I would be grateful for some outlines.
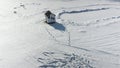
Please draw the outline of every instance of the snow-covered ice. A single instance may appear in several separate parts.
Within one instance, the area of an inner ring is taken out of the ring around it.
[[[118,0],[0,0],[0,68],[120,68],[120,58],[120,29],[120,1]],[[56,17],[57,23],[53,24],[48,24],[44,23],[44,18],[45,20],[44,14],[48,9],[57,15]]]

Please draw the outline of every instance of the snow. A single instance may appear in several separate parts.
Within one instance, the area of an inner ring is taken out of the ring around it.
[[[1,0],[0,3],[0,68],[120,68],[120,45],[119,47],[120,38],[119,40],[120,34],[120,22],[120,9],[120,5],[118,0],[88,0],[90,1],[82,0],[30,0]],[[44,23],[44,18],[45,20],[44,14],[46,10],[50,10],[57,15],[57,23],[53,24],[48,24]]]

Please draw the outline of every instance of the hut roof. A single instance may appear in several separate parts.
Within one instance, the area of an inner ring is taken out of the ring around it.
[[[50,18],[50,14],[52,14],[51,11],[48,10],[45,14],[48,18]]]

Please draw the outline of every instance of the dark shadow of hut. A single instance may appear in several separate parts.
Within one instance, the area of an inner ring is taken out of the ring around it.
[[[51,24],[50,24],[53,28],[57,30],[64,31],[66,30],[65,26],[63,24],[59,23],[55,22],[57,23]]]

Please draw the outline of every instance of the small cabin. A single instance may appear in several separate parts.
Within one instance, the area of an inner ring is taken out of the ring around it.
[[[49,24],[52,24],[56,22],[56,21],[55,17],[57,16],[50,11],[46,11],[45,16],[45,22]]]

